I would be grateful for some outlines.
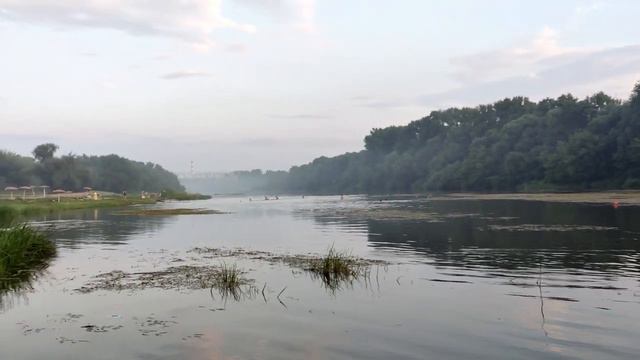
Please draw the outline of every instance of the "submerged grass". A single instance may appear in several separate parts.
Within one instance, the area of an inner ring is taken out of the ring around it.
[[[156,216],[179,215],[195,215],[218,214],[223,214],[225,213],[217,210],[196,208],[170,208],[152,209],[138,208],[140,209],[135,209],[120,211],[114,214],[119,215],[148,216]]]
[[[31,280],[35,279],[37,273],[47,267],[49,260],[56,255],[56,249],[54,244],[47,239],[45,235],[33,229],[26,225],[21,225],[4,229],[0,229],[0,293],[9,290],[18,290],[29,284]]]
[[[213,297],[213,290],[217,291],[223,299],[232,298],[239,301],[243,296],[253,295],[256,291],[252,284],[252,280],[245,278],[245,272],[235,264],[229,265],[223,263],[219,266],[204,266],[186,265],[171,267],[159,271],[136,273],[128,273],[117,270],[98,275],[90,282],[75,291],[82,293],[89,293],[100,290],[114,290],[118,291],[127,290],[142,290],[150,288],[171,289],[189,289],[193,290],[204,289],[209,289]]]

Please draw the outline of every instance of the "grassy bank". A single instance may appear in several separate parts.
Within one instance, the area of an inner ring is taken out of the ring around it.
[[[108,198],[97,200],[63,198],[60,202],[49,199],[21,200],[0,200],[0,222],[9,220],[24,216],[51,213],[59,211],[97,208],[120,207],[139,204],[153,204],[158,200],[152,199],[126,198]]]
[[[41,233],[25,225],[21,225],[4,229],[0,229],[0,291],[19,289],[36,277],[38,271],[43,269],[47,266],[50,259],[56,255],[56,246]]]
[[[170,191],[162,191],[162,198],[168,200],[177,200],[181,201],[198,200],[207,200],[213,198],[209,195],[205,195],[197,193],[180,192]]]

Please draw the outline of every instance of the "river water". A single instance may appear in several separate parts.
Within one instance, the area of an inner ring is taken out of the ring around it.
[[[229,197],[196,202],[166,203],[160,207],[194,207],[221,210],[227,214],[167,216],[123,216],[106,209],[72,212],[31,219],[33,224],[49,233],[60,251],[49,267],[27,290],[4,293],[0,307],[0,359],[519,359],[639,359],[640,344],[640,208],[505,200],[433,200],[410,197],[348,197],[286,197],[268,201]],[[263,293],[227,299],[208,289],[197,290],[160,288],[105,290],[84,293],[78,290],[101,274],[117,270],[131,273],[161,270],[182,262],[236,263]],[[276,254],[323,254],[332,246],[363,258],[386,262],[372,266],[368,276],[331,289],[308,273],[284,264],[244,256],[197,259],[191,250],[197,247],[266,251]]]

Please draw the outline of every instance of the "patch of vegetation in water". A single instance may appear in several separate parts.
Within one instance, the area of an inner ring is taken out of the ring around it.
[[[418,221],[432,223],[440,223],[452,218],[479,217],[481,214],[473,213],[439,213],[417,208],[406,208],[387,206],[378,206],[330,209],[306,209],[296,210],[299,215],[311,215],[315,217],[336,218],[344,218],[362,220],[395,221]]]
[[[219,266],[201,265],[197,264],[205,259],[210,263],[208,259],[239,258],[282,264],[305,271],[311,275],[312,279],[319,279],[328,290],[334,292],[361,280],[369,280],[372,265],[388,265],[383,261],[362,259],[332,248],[324,255],[282,255],[259,251],[239,249],[197,248],[188,251],[201,256],[190,258],[196,264],[172,266],[160,271],[129,273],[117,270],[97,275],[89,282],[74,291],[81,293],[90,293],[101,290],[120,291],[134,291],[152,288],[170,290],[194,290],[209,289],[212,297],[215,289],[222,299],[232,298],[237,301],[262,295],[266,301],[266,282],[261,289],[254,286],[254,280],[246,277],[246,272],[234,264],[223,262]],[[172,259],[170,263],[185,261],[182,259]],[[281,302],[280,296],[286,287],[276,297]]]
[[[137,208],[135,209],[125,210],[114,213],[116,215],[148,216],[158,216],[181,215],[198,215],[221,214],[225,214],[225,212],[220,211],[211,209],[193,208]]]
[[[331,291],[334,292],[341,289],[345,286],[350,285],[359,280],[369,280],[372,266],[386,265],[389,263],[379,260],[364,259],[352,255],[345,251],[340,251],[332,247],[323,255],[306,254],[304,255],[283,255],[260,251],[240,249],[230,249],[230,250],[211,248],[203,248],[197,247],[190,251],[202,255],[207,258],[226,257],[245,257],[252,260],[256,260],[267,261],[273,263],[281,263],[307,272],[311,274],[312,278],[321,280],[324,286]]]
[[[26,288],[30,288],[32,282],[38,277],[39,273],[47,267],[51,258],[56,255],[56,247],[45,235],[33,229],[26,225],[20,225],[7,228],[0,229],[0,294],[9,291],[18,291]]]
[[[518,225],[491,225],[487,226],[488,229],[494,231],[526,232],[546,232],[591,231],[613,231],[619,229],[615,227],[610,227],[590,225],[555,225],[533,224],[520,224]]]
[[[246,278],[243,270],[234,265],[223,264],[219,266],[204,266],[186,265],[171,267],[164,270],[150,272],[128,273],[117,270],[95,276],[94,280],[76,290],[81,293],[89,293],[101,290],[113,290],[117,291],[128,290],[142,290],[150,288],[185,290],[197,290],[202,289],[217,290],[223,297],[230,296],[236,298],[240,297],[243,292],[242,287],[251,285],[254,281]]]
[[[173,191],[163,191],[161,194],[163,199],[170,200],[186,201],[193,200],[207,200],[212,198],[212,196],[198,193],[179,192]]]
[[[331,290],[338,290],[342,285],[350,283],[355,280],[368,277],[369,273],[369,264],[351,255],[345,251],[338,251],[332,246],[325,255],[319,258],[310,259],[307,266],[303,268],[321,279],[324,285]]]

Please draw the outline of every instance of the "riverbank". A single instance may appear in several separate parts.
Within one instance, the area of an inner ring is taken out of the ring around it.
[[[132,195],[126,198],[120,196],[112,193],[107,193],[101,192],[101,197],[96,200],[88,198],[82,194],[64,194],[56,198],[55,197],[28,199],[18,199],[12,200],[4,199],[0,199],[0,221],[14,218],[24,216],[70,210],[75,210],[99,208],[103,208],[124,207],[134,205],[154,204],[160,201],[166,200],[185,201],[210,199],[211,196],[195,193],[173,192],[163,192],[161,197],[152,197],[142,198],[136,195]]]
[[[429,198],[435,200],[513,200],[536,201],[574,203],[597,204],[605,204],[635,206],[640,206],[640,191],[634,190],[622,191],[624,190],[618,190],[614,191],[590,192],[568,193],[472,193],[461,193],[439,194]]]
[[[157,203],[158,199],[122,198],[104,198],[97,200],[69,198],[62,198],[59,201],[48,199],[12,200],[0,200],[0,219],[11,219],[16,217],[70,210],[76,210],[94,208],[123,207],[132,205],[149,204]]]
[[[205,195],[198,193],[179,192],[167,191],[163,191],[161,194],[163,199],[170,200],[184,201],[199,200],[207,200],[213,197],[209,195]]]

